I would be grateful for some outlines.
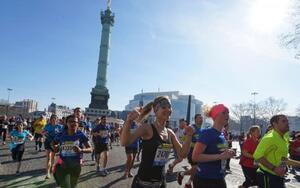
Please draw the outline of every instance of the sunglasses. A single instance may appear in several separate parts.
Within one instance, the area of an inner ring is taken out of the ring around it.
[[[78,124],[79,122],[80,121],[71,120],[67,122],[70,123],[74,123]]]

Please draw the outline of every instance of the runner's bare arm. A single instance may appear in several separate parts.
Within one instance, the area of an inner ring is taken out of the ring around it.
[[[140,116],[140,111],[136,109],[135,109],[127,115],[127,118],[122,129],[122,133],[120,139],[121,145],[123,146],[127,146],[133,143],[137,138],[142,137],[145,133],[146,132],[144,126],[137,126],[139,127],[135,130],[136,131],[132,133],[130,132],[131,124],[135,121],[133,120],[138,120]]]
[[[32,141],[34,137],[33,136],[32,134],[28,133],[28,136],[31,141]]]
[[[92,148],[90,143],[89,142],[88,140],[87,142],[85,142],[83,143],[85,147],[86,148],[81,148],[78,146],[74,146],[74,151],[80,153],[91,153],[92,152]]]
[[[146,132],[146,128],[144,127],[147,125],[138,126],[135,132],[131,133],[130,134],[130,129],[131,123],[134,121],[127,119],[124,124],[121,135],[121,139],[120,141],[122,146],[128,146],[134,142],[137,139],[144,136]]]
[[[300,167],[300,161],[293,160],[288,158],[286,161],[288,166],[289,165],[295,167]]]
[[[242,148],[242,153],[245,157],[253,159],[253,155],[248,152],[247,150],[243,149]]]
[[[190,127],[186,127],[188,128],[185,128],[186,133],[186,137],[185,142],[181,145],[176,136],[174,132],[170,129],[168,129],[168,133],[171,137],[172,141],[172,143],[176,151],[180,157],[185,158],[188,154],[190,147],[191,142],[193,133],[193,129]]]

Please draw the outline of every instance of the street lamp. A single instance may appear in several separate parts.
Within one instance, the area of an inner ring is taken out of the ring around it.
[[[255,96],[259,93],[257,92],[252,92],[251,95],[253,95],[253,103],[254,101],[253,108],[253,123],[255,126],[256,122],[256,107]]]
[[[141,97],[139,103],[139,107],[143,107],[144,103],[143,98],[144,97],[143,94],[143,88],[141,91]]]
[[[56,98],[54,97],[50,98],[52,99],[52,102],[53,104]]]
[[[8,102],[6,110],[6,115],[8,116],[9,100],[10,98],[10,92],[14,89],[8,88],[7,87],[8,95],[8,101],[7,99]]]

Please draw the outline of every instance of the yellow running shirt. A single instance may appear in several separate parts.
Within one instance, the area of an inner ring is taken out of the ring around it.
[[[33,127],[35,131],[35,133],[41,134],[46,124],[46,119],[42,118],[44,119],[37,119],[34,123]]]
[[[274,130],[272,130],[264,136],[261,140],[256,149],[254,154],[253,155],[254,159],[257,160],[261,158],[261,157],[265,157],[266,160],[276,167],[280,165],[282,157],[287,158],[288,156],[288,140],[286,134],[285,134],[283,138]],[[267,168],[261,164],[259,164],[259,167],[268,172],[274,175],[276,174],[272,171],[273,170]]]

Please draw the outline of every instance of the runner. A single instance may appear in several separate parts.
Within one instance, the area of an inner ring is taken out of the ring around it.
[[[91,131],[92,140],[93,148],[92,146],[93,150],[91,154],[91,158],[93,162],[95,159],[95,152],[94,139],[95,139]],[[92,130],[100,123],[101,119],[100,118],[96,118],[96,119],[92,124]]]
[[[66,118],[67,130],[65,130],[60,134],[55,137],[53,141],[53,148],[55,152],[60,152],[59,157],[55,165],[53,174],[57,184],[64,188],[74,188],[76,185],[81,172],[81,165],[83,153],[91,153],[92,149],[88,139],[82,132],[78,130],[79,119],[73,115],[71,115]]]
[[[40,149],[42,148],[43,138],[42,132],[46,124],[46,117],[45,119],[44,115],[40,115],[40,118],[35,121],[33,126],[35,134],[34,136],[35,140],[35,150],[38,150],[39,152],[43,151]]]
[[[205,114],[213,119],[213,126],[210,128],[201,130],[196,144],[193,151],[192,158],[193,162],[198,162],[198,166],[196,174],[193,181],[193,186],[196,188],[200,187],[221,188],[226,188],[225,173],[226,164],[226,160],[235,156],[234,150],[228,149],[228,145],[226,141],[222,132],[223,127],[228,124],[229,116],[229,109],[222,104],[218,104],[213,106],[212,108],[205,109]]]
[[[185,139],[185,135],[184,130],[187,125],[187,123],[184,119],[180,119],[179,122],[179,127],[175,133],[176,137],[182,145]],[[179,163],[182,162],[183,158],[182,158],[176,154],[176,151],[174,151],[175,160],[171,163],[168,166],[167,174],[168,172],[169,174],[173,172],[173,168]]]
[[[192,168],[183,172],[179,172],[177,176],[177,181],[180,186],[182,183],[182,181],[185,175],[190,175],[190,177],[188,181],[185,185],[185,188],[191,188],[192,186],[193,179],[197,171],[197,163],[193,162],[192,159],[192,155],[194,147],[196,143],[199,138],[199,134],[201,130],[201,127],[203,122],[203,118],[201,114],[195,114],[195,124],[192,124],[192,127],[195,131],[193,135],[192,140],[191,147],[188,156],[188,162],[190,163],[191,167]]]
[[[259,188],[285,188],[285,184],[284,177],[287,171],[287,165],[298,167],[300,166],[299,162],[287,158],[288,156],[288,148],[289,140],[287,134],[286,134],[289,130],[289,123],[287,117],[281,114],[280,115],[276,115],[271,118],[270,123],[272,128],[268,133],[264,135],[257,147],[253,156],[255,160],[259,162],[259,167],[257,171],[257,182]]]
[[[232,148],[232,137],[230,132],[228,132],[229,128],[229,124],[225,124],[227,125],[224,125],[223,132],[223,134],[227,143],[228,143],[228,147],[229,149]],[[230,157],[228,160],[227,158],[226,165],[226,171],[231,172],[230,167],[230,159],[231,161]]]
[[[242,168],[244,176],[245,176],[245,180],[243,184],[238,187],[240,188],[247,188],[251,186],[255,186],[257,185],[256,176],[256,171],[258,167],[256,162],[253,159],[253,153],[254,153],[259,142],[260,135],[261,131],[259,126],[252,126],[249,130],[248,135],[247,133],[247,138],[244,143],[243,146],[241,153],[240,164]]]
[[[80,107],[76,107],[73,111],[73,113],[79,120],[80,122],[82,119],[81,120],[82,116],[82,115]]]
[[[57,135],[63,131],[63,126],[59,124],[57,124],[58,120],[58,119],[56,115],[51,115],[50,119],[50,123],[47,124],[43,130],[42,134],[46,137],[44,145],[45,147],[47,160],[46,158],[46,171],[47,175],[46,175],[45,179],[49,179],[51,176],[50,177],[51,170],[53,166],[55,155],[54,151],[52,147],[52,142],[56,135]]]
[[[0,117],[0,138],[2,135],[2,145],[5,145],[6,143],[6,138],[8,126],[9,124],[7,120],[7,116],[5,115],[4,115]]]
[[[130,145],[126,147],[125,146],[125,151],[127,159],[126,162],[125,167],[125,171],[124,176],[125,178],[129,177],[133,177],[133,176],[131,172],[131,168],[132,168],[134,164],[134,160],[138,151],[139,143],[139,138],[136,140]],[[137,126],[135,122],[132,122],[130,129],[130,132],[134,133],[137,127]],[[122,134],[122,129],[121,132]]]
[[[290,158],[297,161],[300,161],[300,133],[295,133],[294,139],[290,142],[289,149]],[[296,170],[295,168],[291,168],[291,172],[293,173],[297,173],[294,171]]]
[[[116,123],[115,126],[115,141],[117,146],[119,146],[120,140],[120,134],[121,126],[120,125]]]
[[[100,124],[96,125],[96,126],[92,131],[94,147],[96,159],[96,166],[97,164],[96,171],[99,172],[102,176],[106,176],[109,173],[106,168],[108,159],[108,149],[109,151],[108,144],[110,135],[109,134],[109,127],[106,123],[106,116],[102,116],[100,120]],[[102,170],[100,166],[101,156],[103,157],[103,161]]]
[[[12,157],[14,161],[18,161],[17,169],[16,171],[16,175],[19,175],[20,171],[21,163],[24,151],[25,151],[25,143],[27,136],[31,141],[33,138],[33,137],[27,130],[23,130],[23,126],[22,122],[18,121],[17,123],[16,121],[16,130],[13,130],[10,134],[11,142],[9,145],[9,147],[12,153]]]
[[[142,157],[138,172],[132,183],[133,188],[147,187],[156,188],[162,188],[166,187],[165,172],[165,166],[172,148],[174,148],[179,156],[183,158],[187,156],[193,132],[192,127],[186,127],[186,140],[182,147],[172,130],[165,127],[166,123],[170,116],[172,111],[170,101],[168,97],[157,97],[154,101],[149,103],[143,108],[137,109],[128,114],[127,119],[125,122],[121,136],[121,146],[128,146],[134,142],[137,139],[141,137],[143,139],[142,144]],[[147,124],[139,125],[142,120],[149,114],[152,109],[153,109],[156,118],[154,124]],[[138,122],[138,127],[135,132],[131,133],[130,130],[131,125],[134,121]]]
[[[16,122],[16,118],[17,117],[13,116],[9,119],[8,132],[9,133],[14,130]]]

